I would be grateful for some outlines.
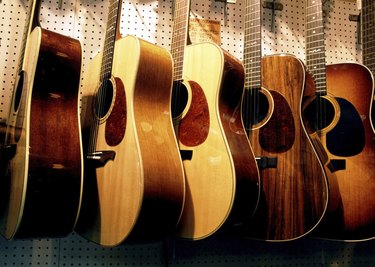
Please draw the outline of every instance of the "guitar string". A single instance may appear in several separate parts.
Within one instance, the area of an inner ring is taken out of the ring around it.
[[[172,103],[172,114],[174,114],[173,122],[175,129],[175,133],[178,138],[178,124],[181,118],[181,114],[176,114],[179,112],[181,93],[183,85],[182,83],[183,77],[183,69],[184,55],[186,43],[187,35],[187,28],[189,12],[189,4],[190,0],[183,0],[181,1],[174,1],[174,15],[173,32],[172,39],[171,52],[175,67],[174,68],[174,80],[176,83],[174,87],[174,103]]]
[[[260,11],[260,3],[253,3],[255,1],[247,0],[245,4],[245,25],[244,48],[245,81],[245,87],[248,91],[243,102],[245,109],[242,114],[245,125],[245,129],[250,137],[250,135],[253,125],[257,120],[259,115],[259,93],[256,91],[260,89],[261,84],[260,79],[261,42]]]
[[[88,153],[90,154],[95,152],[99,133],[99,126],[101,122],[102,117],[106,115],[104,112],[107,107],[106,102],[108,86],[110,85],[111,81],[111,73],[112,69],[114,48],[115,44],[116,30],[116,24],[119,11],[120,12],[119,8],[120,4],[119,0],[110,1],[108,7],[108,16],[107,27],[103,51],[102,55],[102,59],[100,74],[100,78],[98,88],[98,90],[94,96],[93,103],[93,110],[90,111],[94,113],[94,122],[92,125],[90,132],[89,150]]]
[[[368,67],[373,74],[375,70],[375,64],[374,57],[375,53],[374,38],[375,34],[374,30],[375,30],[374,4],[372,0],[363,0],[361,12],[361,21],[360,19],[362,34],[362,57],[364,65]]]
[[[326,101],[322,98],[327,94],[326,89],[326,78],[325,71],[326,73],[325,57],[324,36],[323,13],[323,6],[321,1],[317,1],[311,2],[310,0],[306,2],[306,16],[307,14],[306,29],[307,34],[306,41],[306,62],[314,81],[315,89],[315,105],[316,109],[314,115],[315,129],[319,136],[321,136],[323,128],[327,125],[326,114]]]

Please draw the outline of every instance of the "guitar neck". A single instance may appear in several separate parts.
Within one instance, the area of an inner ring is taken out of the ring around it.
[[[118,39],[120,35],[119,30],[119,24],[122,2],[121,0],[110,0],[109,2],[108,11],[107,26],[106,30],[104,46],[103,51],[103,55],[100,74],[100,80],[103,81],[108,79],[111,77],[113,62],[114,51],[115,43],[116,39]]]
[[[362,52],[363,64],[369,68],[375,74],[375,37],[374,39],[375,31],[375,9],[373,0],[362,0],[361,20],[362,40]]]
[[[189,20],[190,4],[190,0],[175,0],[174,3],[174,17],[172,38],[171,51],[172,57],[174,61],[174,80],[182,80],[183,72],[184,54],[187,43],[188,30]]]
[[[245,11],[244,15],[245,19],[244,28],[244,49],[243,62],[245,70],[245,88],[260,88],[261,84],[261,54],[262,56],[261,48],[261,4],[259,0],[245,0]]]
[[[29,3],[27,12],[26,21],[24,29],[23,34],[21,45],[19,61],[17,68],[17,73],[20,73],[24,68],[24,59],[26,47],[27,40],[33,28],[39,25],[39,16],[37,10],[39,10],[40,4],[41,4],[41,0],[29,0]]]
[[[306,5],[306,64],[308,69],[313,76],[315,81],[315,91],[317,95],[327,95],[326,84],[326,71],[325,52],[324,29],[323,15],[322,4],[322,0],[307,0]]]

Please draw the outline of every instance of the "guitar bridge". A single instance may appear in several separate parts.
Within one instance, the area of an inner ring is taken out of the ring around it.
[[[331,160],[330,161],[328,165],[327,165],[330,171],[333,172],[341,170],[345,170],[346,168],[346,160],[344,159],[333,159]]]
[[[87,159],[89,163],[93,164],[95,168],[97,168],[104,167],[106,163],[110,160],[114,160],[116,153],[115,151],[110,151],[98,151],[88,154],[86,159]]]
[[[256,157],[256,161],[259,169],[274,168],[278,167],[277,166],[277,158],[275,157]]]
[[[191,150],[180,150],[180,153],[182,161],[185,160],[191,160],[193,155],[193,151]]]
[[[17,144],[13,144],[9,145],[5,145],[3,151],[4,151],[4,155],[5,159],[10,160],[15,156],[17,148]]]

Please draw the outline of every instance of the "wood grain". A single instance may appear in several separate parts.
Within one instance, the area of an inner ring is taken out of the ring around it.
[[[258,195],[258,177],[251,177],[257,171],[251,172],[250,167],[252,157],[250,145],[245,136],[243,126],[237,112],[240,108],[240,98],[243,88],[243,66],[238,62],[228,58],[218,46],[211,43],[202,43],[186,46],[183,78],[187,87],[190,81],[197,83],[204,92],[207,101],[209,113],[209,131],[204,143],[194,146],[188,146],[180,141],[180,150],[192,150],[192,158],[183,160],[186,179],[186,196],[184,209],[177,230],[177,236],[193,240],[203,239],[217,232],[227,222],[231,221],[232,210],[237,210],[234,206],[241,207],[241,216],[236,217],[237,221],[242,216],[247,216],[252,214]],[[239,195],[242,189],[246,190],[246,194]],[[228,139],[232,137],[237,137],[232,142]],[[245,167],[236,164],[241,162]],[[234,99],[230,92],[234,94]],[[244,201],[239,203],[239,199]]]
[[[374,131],[371,126],[370,108],[374,88],[372,75],[369,70],[360,64],[350,63],[327,65],[326,73],[328,98],[338,109],[336,122],[318,132],[311,130],[312,134],[317,136],[326,154],[325,170],[329,178],[330,194],[330,204],[326,215],[314,234],[324,238],[352,241],[368,240],[375,237],[375,202],[373,193],[375,189],[375,144]],[[346,163],[344,169],[332,168],[332,162],[340,160]],[[311,78],[307,85],[312,92],[315,86]],[[343,99],[349,102],[355,109],[348,109]],[[359,115],[359,124],[355,122],[355,114]],[[363,128],[364,136],[358,136],[357,131],[361,132]],[[331,141],[330,134],[335,134],[335,139]],[[348,156],[336,155],[339,153],[348,153]],[[348,128],[342,126],[341,120],[345,120],[344,123]],[[340,142],[344,137],[347,142]]]
[[[30,35],[26,52],[25,63],[27,76],[25,90],[22,94],[19,110],[11,109],[12,114],[8,125],[10,145],[17,144],[15,156],[9,160],[6,178],[9,182],[8,204],[4,211],[1,224],[2,234],[7,238],[56,237],[65,236],[72,232],[77,219],[81,199],[82,179],[82,161],[80,128],[78,106],[78,89],[81,64],[81,47],[78,41],[44,29],[36,27]],[[15,129],[20,126],[20,139],[14,140]]]
[[[260,173],[262,189],[259,205],[253,220],[244,228],[242,234],[248,237],[271,241],[287,241],[297,239],[311,232],[320,221],[325,212],[328,201],[328,187],[323,167],[306,132],[302,123],[300,114],[302,95],[304,89],[305,71],[303,64],[296,57],[289,55],[275,55],[262,57],[262,84],[263,90],[267,90],[272,97],[274,103],[269,107],[274,110],[267,123],[259,127],[255,127],[251,130],[249,139],[252,145],[256,157],[277,158],[276,166],[260,166]]]
[[[116,40],[112,75],[123,82],[126,98],[126,129],[124,138],[117,146],[111,146],[106,142],[104,132],[106,121],[99,125],[98,136],[95,151],[111,150],[116,152],[116,158],[99,169],[86,164],[85,172],[85,189],[81,213],[76,231],[86,238],[104,246],[114,246],[129,240],[151,240],[160,238],[173,231],[180,217],[185,194],[183,169],[173,129],[170,112],[172,77],[172,63],[170,55],[166,50],[131,36]],[[101,57],[101,53],[94,58],[87,71],[87,78],[83,88],[83,95],[86,106],[83,116],[84,134],[88,138],[91,126],[96,119],[92,112],[93,99],[98,86]],[[83,148],[87,151],[89,143]]]

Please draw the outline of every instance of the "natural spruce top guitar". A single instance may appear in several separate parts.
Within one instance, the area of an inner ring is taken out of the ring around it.
[[[82,113],[85,161],[85,180],[82,207],[76,230],[79,234],[92,241],[104,246],[114,246],[129,240],[145,241],[159,239],[174,231],[181,214],[185,192],[184,174],[171,119],[172,60],[168,51],[133,36],[120,37],[119,24],[122,0],[109,0],[108,17],[103,51],[96,56],[88,67],[82,84],[83,88],[82,92],[85,109]]]
[[[243,101],[243,118],[258,164],[260,174],[262,189],[258,208],[252,221],[242,229],[242,234],[248,237],[272,241],[286,241],[296,239],[305,235],[315,228],[324,214],[327,205],[328,189],[326,179],[322,165],[301,122],[300,108],[305,79],[305,72],[304,65],[294,56],[285,54],[266,56],[262,58],[261,17],[261,0],[246,0],[244,8],[245,19],[244,28],[244,51],[243,60],[245,67],[245,85],[246,91]]]
[[[186,180],[186,198],[182,216],[177,228],[177,236],[195,240],[205,238],[215,233],[225,224],[239,224],[251,217],[257,205],[259,193],[259,182],[258,173],[254,156],[244,130],[240,114],[241,99],[243,92],[243,67],[240,62],[213,43],[203,43],[187,45],[188,27],[190,7],[190,0],[175,0],[172,42],[172,54],[174,61],[174,95],[172,99],[172,107],[176,133],[182,156]]]
[[[330,189],[329,205],[324,218],[314,234],[324,238],[352,241],[365,240],[375,237],[375,143],[374,132],[370,120],[370,109],[374,88],[373,77],[370,71],[362,65],[354,63],[347,63],[326,65],[322,0],[307,0],[306,11],[306,61],[310,74],[307,80],[303,106],[304,120],[319,152],[322,155]]]
[[[78,103],[79,80],[81,67],[81,47],[79,41],[42,28],[39,24],[39,18],[38,14],[41,1],[29,0],[27,18],[20,53],[20,60],[17,68],[16,79],[7,124],[5,143],[7,166],[5,177],[1,179],[1,193],[5,203],[2,203],[0,214],[0,232],[6,239],[17,238],[25,238],[65,236],[73,230],[77,219],[81,202],[82,179],[83,175],[82,165],[81,142]]]

